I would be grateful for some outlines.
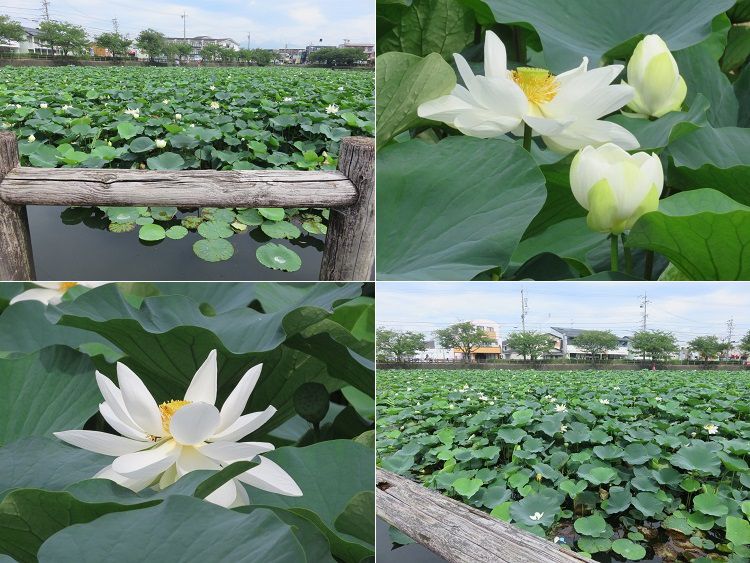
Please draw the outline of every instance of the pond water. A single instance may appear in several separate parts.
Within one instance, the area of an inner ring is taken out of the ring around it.
[[[308,235],[292,241],[274,239],[274,242],[287,246],[296,252],[302,260],[302,267],[296,272],[286,272],[268,269],[258,262],[254,253],[259,246],[271,240],[258,229],[253,229],[252,234],[239,233],[229,239],[235,249],[235,255],[228,261],[210,263],[196,257],[191,246],[202,237],[192,231],[182,240],[165,240],[155,243],[143,243],[138,237],[137,230],[126,233],[113,233],[107,230],[105,220],[94,212],[82,222],[75,224],[63,224],[61,217],[64,207],[28,206],[28,211],[37,280],[120,281],[190,281],[235,280],[305,281],[317,280],[324,246],[324,237]]]
[[[435,554],[419,544],[411,544],[392,549],[393,545],[389,533],[390,526],[385,522],[378,518],[376,528],[376,563],[447,563],[443,558]]]

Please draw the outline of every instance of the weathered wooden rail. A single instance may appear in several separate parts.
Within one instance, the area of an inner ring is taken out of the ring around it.
[[[35,280],[32,249],[26,205],[79,206],[113,206],[242,207],[314,207],[331,209],[325,248],[319,278],[323,280],[364,280],[372,278],[374,264],[374,142],[371,138],[351,137],[342,140],[337,171],[254,170],[240,171],[192,170],[174,171],[62,168],[49,169],[20,167],[17,143],[13,133],[4,132],[0,134],[0,280]]]
[[[452,563],[595,563],[586,557],[490,516],[486,513],[440,494],[406,478],[378,468],[376,474],[376,503],[378,516],[430,550]]]

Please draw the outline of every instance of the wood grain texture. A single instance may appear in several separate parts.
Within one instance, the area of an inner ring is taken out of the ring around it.
[[[428,489],[420,484],[385,470],[376,469],[376,503],[378,516],[451,563],[594,563],[592,560],[495,518],[486,513]]]
[[[359,137],[349,137],[342,140],[339,158],[339,170],[349,178],[356,188],[359,195],[357,201],[345,209],[332,210],[327,232],[326,245],[320,271],[320,280],[343,281],[359,281],[371,279],[374,275],[375,241],[375,142],[373,138]]]
[[[223,171],[207,170],[152,171],[138,170],[66,168],[45,169],[30,167],[17,167],[8,173],[0,185],[0,199],[12,204],[43,205],[159,206],[264,207],[311,207],[334,208],[351,205],[357,201],[357,191],[354,184],[340,171],[252,170]]]
[[[25,281],[34,279],[34,268],[31,241],[26,210],[24,206],[5,203],[0,200],[0,280],[7,281]],[[10,132],[0,132],[0,183],[8,172],[18,166],[19,158],[16,139],[14,134]]]

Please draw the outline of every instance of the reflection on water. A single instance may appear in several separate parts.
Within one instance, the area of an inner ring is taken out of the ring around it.
[[[389,533],[389,525],[385,522],[378,518],[376,528],[376,563],[447,563],[444,559],[418,544],[412,544],[400,547],[394,550]]]
[[[294,241],[273,240],[294,250],[302,260],[301,269],[293,273],[271,270],[261,265],[255,257],[256,249],[270,239],[257,228],[249,234],[240,233],[229,239],[236,251],[231,260],[210,264],[197,257],[192,250],[193,243],[202,237],[192,231],[182,240],[165,240],[155,243],[145,243],[139,240],[137,232],[113,233],[107,230],[103,215],[97,208],[75,224],[64,224],[60,217],[65,207],[28,206],[28,211],[37,280],[131,281],[136,280],[150,281],[263,280],[298,281],[317,280],[321,263],[324,237],[308,235]]]

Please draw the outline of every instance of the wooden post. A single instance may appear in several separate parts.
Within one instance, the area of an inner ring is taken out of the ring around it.
[[[0,200],[0,280],[9,281],[18,281],[33,280],[35,276],[30,234],[26,210],[25,206],[8,204]],[[19,165],[18,145],[14,133],[10,132],[1,132],[0,137],[0,183],[8,172]]]
[[[331,281],[358,281],[371,279],[374,273],[375,245],[375,143],[373,138],[359,137],[346,137],[342,141],[338,167],[354,185],[358,192],[358,201],[349,208],[332,210],[329,222],[325,248],[320,271],[320,280]]]

